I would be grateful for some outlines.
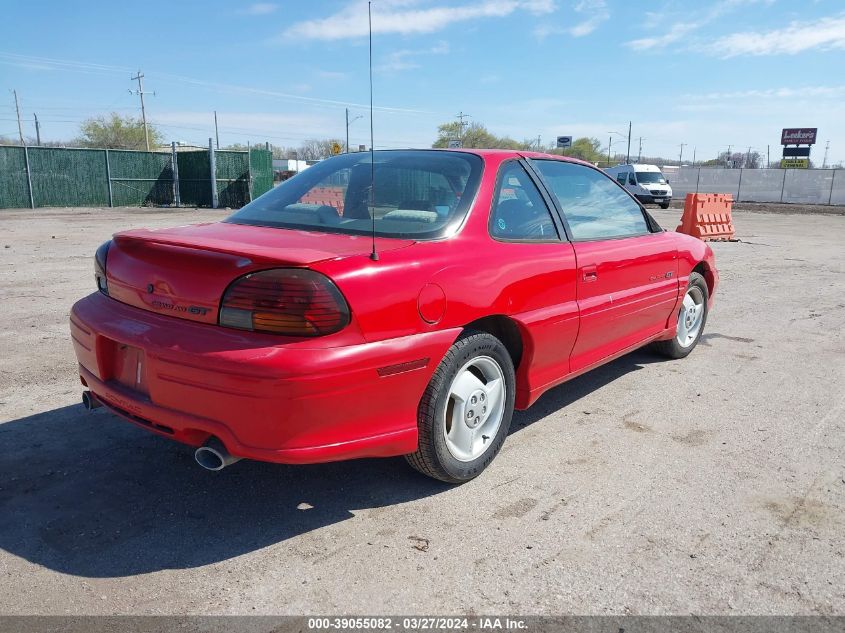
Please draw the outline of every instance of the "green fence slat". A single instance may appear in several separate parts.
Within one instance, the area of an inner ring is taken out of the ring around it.
[[[36,207],[108,206],[108,189],[104,171],[102,150],[89,149],[71,150],[58,148],[30,147],[28,149],[34,203]]]
[[[34,203],[36,207],[109,206],[109,182],[103,149],[28,147]],[[113,206],[169,206],[174,204],[174,180],[171,152],[148,152],[129,150],[108,150]],[[249,151],[216,151],[217,185],[220,207],[239,208],[250,201],[250,171],[252,176],[252,198],[257,197],[272,188],[272,155],[268,150],[254,149]],[[177,152],[181,204],[185,206],[211,207],[210,163],[207,150]],[[26,208],[30,206],[24,147],[17,146],[0,146],[0,208]]]
[[[170,152],[114,151],[109,151],[109,156],[114,206],[169,206],[174,204],[173,177]]]
[[[25,152],[23,147],[15,146],[0,146],[0,208],[28,208],[30,204],[26,172]]]
[[[177,159],[180,187],[180,201],[183,206],[211,207],[210,174],[210,163],[207,149],[197,151],[185,151],[177,153]]]
[[[262,195],[273,188],[272,152],[264,149],[252,149],[250,152],[250,164],[252,175],[252,198],[254,199]]]

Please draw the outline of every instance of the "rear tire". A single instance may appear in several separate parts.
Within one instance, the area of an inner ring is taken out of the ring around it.
[[[418,422],[419,438],[417,452],[404,456],[411,466],[427,476],[450,483],[463,483],[476,477],[492,462],[507,436],[513,414],[515,381],[513,363],[507,350],[499,339],[487,333],[468,330],[451,346],[435,371],[418,407]]]
[[[690,274],[687,290],[682,303],[679,309],[676,335],[671,340],[655,342],[653,346],[656,351],[672,359],[679,359],[688,356],[699,342],[703,333],[707,317],[708,288],[704,277],[698,273],[694,272]]]

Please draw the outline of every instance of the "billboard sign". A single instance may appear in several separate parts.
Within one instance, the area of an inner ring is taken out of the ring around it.
[[[809,169],[809,159],[805,158],[794,158],[792,159],[782,159],[781,164],[782,169]]]
[[[459,139],[449,139],[448,142],[447,147],[451,149],[458,149],[462,148],[462,141]]]
[[[817,128],[786,128],[782,130],[781,145],[811,145],[816,143],[817,132]]]
[[[809,146],[805,147],[783,147],[783,157],[810,157],[810,147]]]
[[[556,148],[570,148],[572,144],[572,136],[558,136],[556,140]]]

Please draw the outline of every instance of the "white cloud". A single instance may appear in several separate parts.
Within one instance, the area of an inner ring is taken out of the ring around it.
[[[787,115],[797,111],[811,111],[814,117],[827,110],[838,109],[842,99],[845,95],[845,85],[820,86],[803,86],[702,93],[686,94],[680,95],[675,108],[680,111],[701,114],[708,113],[729,112],[734,116],[759,116],[766,112],[778,112]]]
[[[575,37],[580,37],[588,35],[596,29],[599,25],[610,17],[609,11],[607,9],[605,0],[582,0],[575,6],[575,11],[579,13],[588,15],[587,19],[569,29],[569,33]]]
[[[658,36],[637,39],[627,43],[627,46],[635,50],[647,50],[657,48],[662,48],[680,40],[685,36],[696,29],[700,28],[701,24],[695,23],[679,23],[674,24],[665,34]]]
[[[260,3],[255,3],[247,7],[243,12],[248,15],[267,15],[273,13],[278,9],[278,4],[262,2]]]
[[[396,72],[418,68],[421,66],[415,59],[422,56],[447,54],[449,50],[448,42],[440,41],[432,47],[424,49],[404,49],[393,51],[387,55],[386,60],[382,63],[376,66],[376,70],[382,72]]]
[[[552,35],[569,35],[573,37],[583,37],[593,32],[598,26],[609,18],[610,14],[606,6],[606,0],[582,0],[574,6],[575,12],[586,16],[582,21],[570,27],[566,27],[549,24],[541,24],[536,27],[533,32],[538,39],[542,40]]]
[[[764,32],[738,32],[721,37],[705,48],[709,52],[724,58],[746,55],[758,56],[784,54],[795,54],[814,49],[822,50],[845,49],[845,14],[837,16],[826,17],[814,22],[793,22],[785,28]]]
[[[845,94],[845,85],[837,85],[833,86],[821,86],[785,87],[765,89],[755,89],[739,91],[685,94],[681,95],[681,99],[698,100],[708,100],[727,101],[751,99],[787,98],[798,97],[833,97]]]
[[[537,15],[552,13],[555,9],[555,2],[551,0],[484,0],[480,2],[455,6],[437,6],[425,8],[413,8],[414,0],[388,0],[376,6],[372,16],[373,33],[421,34],[435,32],[455,23],[483,18],[504,17],[519,11],[525,11]],[[367,36],[368,30],[367,3],[355,1],[333,15],[325,18],[304,21],[292,25],[282,34],[286,37],[303,39],[334,40]]]
[[[708,10],[702,10],[698,19],[694,21],[675,21],[664,35],[636,39],[625,43],[629,48],[640,51],[664,48],[679,41],[688,35],[698,30],[722,16],[744,6],[755,4],[772,4],[775,0],[721,0],[711,5]],[[644,28],[653,28],[659,23],[656,19],[659,14],[652,12],[646,12]]]

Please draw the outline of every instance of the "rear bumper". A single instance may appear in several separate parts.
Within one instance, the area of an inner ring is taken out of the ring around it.
[[[211,436],[217,436],[234,456],[284,463],[310,463],[364,457],[399,455],[415,451],[417,446],[416,408],[435,368],[459,333],[449,329],[379,342],[320,349],[314,341],[280,344],[278,338],[177,319],[140,310],[95,293],[73,305],[70,328],[83,382],[112,411],[139,426],[190,445],[199,446]],[[123,345],[140,348],[139,389],[126,386],[115,377],[113,354]]]

